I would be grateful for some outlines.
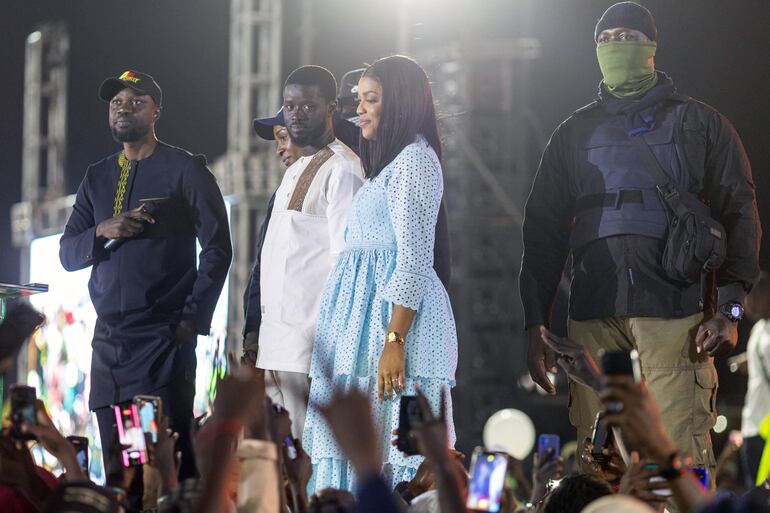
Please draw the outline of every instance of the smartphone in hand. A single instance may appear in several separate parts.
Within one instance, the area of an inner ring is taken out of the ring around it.
[[[560,457],[560,437],[555,434],[541,434],[538,439],[538,460],[541,464],[548,459],[552,460]],[[549,457],[549,449],[553,449],[552,450]]]
[[[11,385],[10,393],[11,409],[11,437],[21,440],[34,440],[34,436],[27,433],[23,433],[21,429],[22,424],[37,425],[36,408],[36,388],[20,384]]]
[[[66,439],[74,446],[76,453],[76,457],[78,464],[87,477],[89,474],[89,440],[87,437],[75,436],[67,436]]]
[[[603,375],[608,376],[620,376],[625,375],[632,376],[636,383],[640,383],[642,379],[642,375],[638,352],[635,350],[630,351],[602,351],[600,354],[600,365]]]
[[[402,395],[400,399],[399,418],[397,444],[397,448],[406,455],[414,455],[419,454],[410,437],[413,426],[423,421],[422,411],[416,396]]]
[[[509,457],[506,453],[485,451],[478,447],[473,454],[470,470],[470,479],[466,506],[469,510],[494,513],[499,512],[501,507],[502,498],[508,472]]]
[[[133,403],[137,408],[142,432],[149,434],[153,444],[157,444],[158,440],[158,432],[162,417],[162,402],[160,397],[147,395],[138,395],[133,398]]]
[[[591,441],[592,445],[591,454],[592,459],[599,464],[607,464],[611,458],[611,454],[614,448],[614,436],[612,430],[603,422],[604,412],[600,411],[596,415],[592,431],[592,436]],[[604,451],[607,449],[609,454]]]
[[[294,441],[290,435],[286,435],[283,440],[283,445],[286,449],[286,453],[289,460],[296,460],[298,457],[298,452]]]
[[[147,451],[144,434],[141,427],[141,423],[138,409],[136,405],[132,403],[125,406],[114,406],[118,435],[119,443],[127,448],[121,450],[121,455],[123,467],[140,466],[147,463]]]

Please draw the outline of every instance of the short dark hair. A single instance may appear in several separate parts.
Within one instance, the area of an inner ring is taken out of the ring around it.
[[[431,87],[427,75],[421,66],[409,57],[395,55],[377,60],[364,71],[363,76],[375,79],[382,88],[382,109],[376,139],[371,141],[361,138],[360,155],[365,174],[369,178],[376,176],[408,145],[414,142],[417,134],[422,134],[441,160],[441,147]]]
[[[588,504],[601,497],[614,493],[609,483],[595,476],[584,474],[566,476],[560,481],[559,485],[550,492],[544,504],[543,513],[578,513]]]
[[[337,96],[337,83],[332,73],[327,69],[323,67],[315,65],[307,65],[296,69],[289,75],[284,84],[284,88],[290,84],[306,86],[317,86],[323,98],[329,103],[335,101]]]

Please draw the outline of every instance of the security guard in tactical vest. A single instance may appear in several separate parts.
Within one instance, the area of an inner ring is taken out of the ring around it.
[[[548,325],[551,307],[570,251],[573,257],[568,330],[570,338],[584,345],[596,359],[600,350],[637,350],[645,380],[661,410],[666,428],[680,450],[692,457],[694,465],[716,468],[709,432],[714,424],[717,378],[712,357],[726,354],[735,346],[744,298],[759,275],[758,252],[761,235],[749,162],[737,133],[726,118],[710,106],[677,93],[670,77],[654,68],[657,32],[651,12],[634,2],[622,2],[609,7],[595,27],[598,60],[603,75],[598,100],[574,113],[555,130],[544,152],[527,204],[523,230],[524,250],[520,286],[529,338],[528,365],[532,378],[551,395],[556,392],[545,371],[555,371],[555,356],[542,342],[539,327]],[[697,236],[674,248],[669,240],[677,222],[657,186],[663,174],[684,205],[717,227],[706,236],[716,235],[723,247],[719,267],[704,265],[700,278],[686,279],[674,275],[664,266],[664,252],[685,252]],[[570,384],[569,415],[581,441],[591,435],[592,424],[601,405],[594,391],[574,382]],[[717,296],[711,310],[708,299],[716,284]]]

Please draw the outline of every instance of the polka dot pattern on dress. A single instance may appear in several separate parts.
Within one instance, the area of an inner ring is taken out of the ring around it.
[[[420,457],[406,458],[390,445],[392,429],[397,427],[399,401],[378,401],[376,387],[377,369],[394,303],[418,311],[406,338],[405,349],[407,388],[411,392],[418,382],[434,407],[438,407],[441,387],[453,387],[457,358],[457,340],[455,323],[448,295],[433,269],[433,249],[436,223],[443,187],[440,164],[435,153],[422,136],[406,147],[378,176],[366,182],[356,195],[350,209],[346,231],[346,247],[331,270],[321,302],[311,368],[310,406],[303,436],[303,445],[311,456],[315,473],[309,489],[318,490],[326,487],[351,488],[355,481],[350,465],[336,445],[330,430],[314,405],[327,403],[331,398],[335,387],[357,388],[372,397],[374,423],[380,432],[384,469],[393,480],[407,480],[415,474]],[[454,444],[454,426],[449,415],[450,438]]]

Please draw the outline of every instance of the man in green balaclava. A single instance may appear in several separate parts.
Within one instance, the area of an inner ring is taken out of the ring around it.
[[[749,163],[738,135],[727,119],[713,108],[676,92],[672,80],[653,66],[658,32],[651,13],[633,1],[612,5],[599,20],[593,36],[602,77],[597,100],[575,112],[555,130],[544,152],[527,204],[523,230],[524,252],[519,284],[529,341],[528,364],[532,379],[551,395],[557,391],[547,372],[556,373],[554,354],[543,341],[541,329],[549,326],[551,309],[568,256],[572,253],[570,302],[568,328],[570,338],[583,345],[596,360],[600,351],[637,350],[644,378],[663,415],[665,427],[683,455],[691,455],[694,465],[716,470],[709,432],[715,422],[717,379],[713,359],[734,349],[744,298],[759,275],[758,250],[761,233]],[[715,271],[692,280],[674,279],[663,266],[662,257],[668,231],[667,217],[650,159],[642,156],[642,140],[669,179],[679,190],[682,197],[725,227],[726,259]],[[570,420],[577,429],[579,442],[590,435],[595,416],[602,406],[594,390],[576,382],[570,382]]]

